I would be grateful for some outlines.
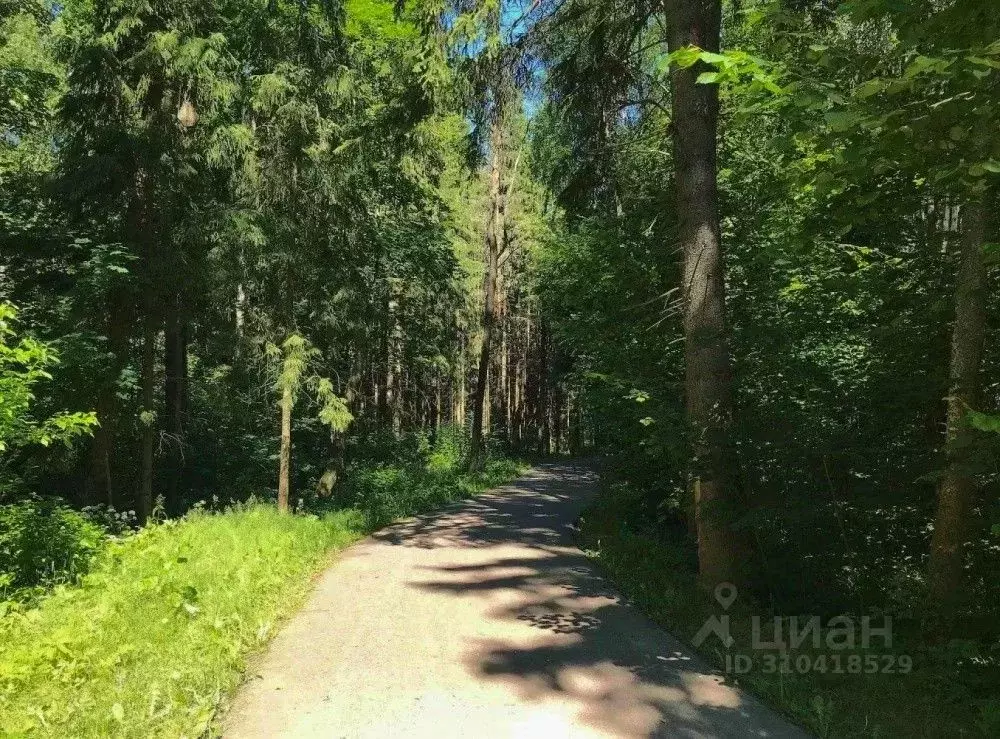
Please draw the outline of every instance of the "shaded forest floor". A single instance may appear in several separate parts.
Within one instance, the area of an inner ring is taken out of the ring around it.
[[[996,665],[968,653],[968,645],[957,641],[929,647],[920,640],[919,626],[900,620],[893,622],[891,647],[873,633],[869,648],[854,647],[830,649],[827,643],[829,620],[823,617],[822,642],[817,650],[809,637],[801,646],[781,652],[766,645],[773,640],[772,619],[782,615],[784,641],[789,642],[791,615],[804,625],[809,614],[789,614],[741,595],[730,607],[702,594],[696,583],[697,553],[682,529],[645,522],[641,502],[625,488],[604,483],[599,499],[583,513],[580,543],[608,576],[652,619],[690,643],[708,619],[728,614],[734,643],[729,651],[711,635],[697,651],[717,668],[728,669],[732,683],[743,686],[822,737],[984,737],[1000,735],[1000,719],[995,698],[1000,690]],[[749,657],[753,667],[740,675],[732,655],[739,653]],[[754,650],[753,616],[761,620],[759,648]],[[882,618],[872,618],[873,629],[884,625]]]

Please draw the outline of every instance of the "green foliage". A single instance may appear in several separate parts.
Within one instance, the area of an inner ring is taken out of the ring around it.
[[[684,628],[692,552],[685,547],[690,441],[685,424],[682,277],[674,245],[685,213],[677,213],[670,69],[696,67],[699,83],[719,85],[722,107],[717,176],[735,396],[729,483],[747,503],[733,524],[749,534],[753,592],[782,612],[920,614],[936,484],[948,462],[942,433],[963,213],[972,202],[994,215],[1000,167],[1000,30],[994,0],[788,0],[726,5],[720,54],[692,47],[668,53],[662,3],[327,0],[189,2],[0,0],[0,300],[16,295],[24,331],[14,332],[12,309],[0,302],[0,491],[57,493],[81,506],[101,501],[127,510],[147,474],[173,513],[209,496],[227,505],[271,484],[275,448],[274,389],[306,394],[319,411],[295,415],[295,490],[308,490],[331,464],[341,473],[333,502],[362,509],[350,533],[454,498],[488,482],[458,472],[468,444],[462,431],[440,427],[474,382],[480,335],[487,122],[507,102],[511,154],[500,337],[510,356],[491,370],[494,426],[506,425],[499,376],[524,376],[521,399],[543,423],[522,425],[540,446],[559,415],[554,398],[572,396],[573,424],[625,485],[603,514],[602,558],[670,624]],[[149,596],[168,665],[198,659],[182,644],[189,628],[209,661],[176,683],[153,670],[142,645],[86,647],[88,615],[44,632],[51,686],[31,660],[7,675],[30,675],[30,699],[16,699],[18,722],[74,721],[97,734],[155,731],[200,731],[268,607],[224,602],[251,625],[201,630],[215,576],[258,583],[236,558],[204,563],[204,581],[169,580],[187,564],[149,565],[173,540],[151,529],[129,546],[157,543],[120,574],[139,580],[63,589],[33,617],[77,599],[105,620],[104,597],[128,604]],[[972,593],[996,595],[999,436],[1000,314],[988,299],[981,402],[968,409],[967,471],[975,480],[964,571]],[[210,552],[209,536],[256,536],[291,548],[287,557],[268,551],[294,582],[330,540],[318,521],[277,523],[251,510],[170,525]],[[885,695],[797,682],[786,703],[821,734],[882,714]],[[939,706],[937,691],[951,696],[941,722],[961,709],[992,728],[996,705],[965,677],[950,694],[934,676],[906,685],[898,703]],[[989,298],[997,291],[997,224],[990,222],[984,250]],[[962,618],[996,621],[998,597],[963,602]],[[46,690],[84,685],[88,668],[103,676],[62,706]],[[117,680],[132,664],[156,693],[143,696]],[[312,530],[299,549],[273,526]],[[234,546],[251,564],[264,559],[247,540]],[[977,632],[969,651],[989,653],[988,636]],[[262,363],[259,348],[288,335]],[[95,443],[65,446],[83,434],[92,430]],[[494,461],[486,472],[510,473],[508,462]],[[517,441],[494,432],[490,448]],[[951,675],[932,654],[932,673]]]
[[[47,30],[48,4],[45,0],[4,0],[0,5],[0,118],[3,136],[0,140],[0,181],[4,181],[7,168],[19,159],[11,141],[30,137],[44,127],[51,114],[61,80],[61,71],[52,59]],[[31,155],[37,156],[41,153],[34,150]]]
[[[58,442],[69,446],[79,437],[90,433],[90,429],[97,423],[94,413],[62,413],[40,420],[33,418],[31,413],[37,385],[53,379],[48,369],[59,362],[58,355],[52,346],[30,337],[18,337],[14,327],[17,311],[11,304],[0,302],[0,453],[34,444],[45,446]]]
[[[446,426],[438,429],[433,445],[430,449],[427,461],[428,470],[435,472],[445,472],[459,469],[468,454],[469,441],[463,429],[452,426]]]
[[[975,428],[981,431],[1000,433],[1000,416],[994,414],[990,414],[973,411],[969,411],[968,415],[970,424]]]
[[[736,489],[743,509],[726,513],[749,540],[742,558],[753,573],[745,586],[778,614],[891,613],[911,630],[926,611],[926,567],[938,482],[947,463],[943,436],[963,211],[971,203],[996,211],[997,106],[1000,90],[994,59],[998,17],[992,2],[765,2],[725,12],[721,55],[690,47],[668,55],[663,27],[646,6],[570,0],[560,4],[546,40],[549,94],[535,120],[533,171],[552,190],[554,227],[535,267],[535,290],[561,350],[573,358],[571,382],[581,388],[593,440],[607,458],[606,475],[626,486],[600,510],[601,557],[626,589],[682,634],[703,614],[686,612],[695,556],[689,535],[689,447],[684,424],[685,361],[676,231],[685,214],[673,212],[676,167],[668,138],[674,123],[668,69],[699,65],[701,84],[720,84],[719,215],[725,254],[727,321],[736,397],[726,484]],[[958,680],[950,662],[929,654],[925,673],[898,686],[825,683],[752,684],[821,732],[866,735],[865,717],[893,736],[896,705],[934,705],[897,735],[947,735],[957,726],[973,734],[977,706],[996,692],[996,683],[970,666]],[[968,517],[964,575],[969,593],[952,628],[989,656],[996,638],[979,624],[997,621],[995,524],[1000,446],[994,433],[976,433],[965,451],[976,491]],[[987,245],[986,335],[981,398],[967,418],[979,430],[990,430],[1000,397],[996,266]],[[991,217],[985,241],[996,241],[997,223]]]
[[[194,512],[183,520],[148,527],[137,535],[106,547],[98,563],[78,587],[60,587],[36,608],[6,615],[0,622],[4,650],[0,658],[0,725],[5,733],[50,736],[195,736],[207,730],[224,695],[238,683],[247,655],[268,640],[280,620],[300,601],[311,574],[329,550],[341,548],[361,536],[364,521],[358,512],[348,511],[323,516],[280,516],[270,507],[249,505],[221,515]]]
[[[453,375],[468,343],[478,284],[474,278],[481,226],[473,196],[482,184],[465,167],[466,123],[447,106],[435,111],[418,80],[415,27],[392,17],[391,4],[375,2],[163,3],[154,8],[127,0],[98,4],[72,0],[51,13],[44,2],[17,5],[0,36],[0,63],[46,69],[45,116],[13,120],[17,135],[0,134],[0,297],[32,295],[20,307],[31,334],[57,340],[62,364],[59,384],[47,384],[36,411],[52,415],[73,402],[98,409],[102,427],[95,445],[110,438],[109,491],[85,444],[70,453],[49,447],[19,454],[4,482],[53,491],[79,505],[112,502],[121,509],[133,508],[140,462],[137,440],[150,428],[155,436],[153,487],[176,513],[202,496],[236,500],[270,482],[269,458],[275,445],[269,367],[256,361],[261,346],[300,327],[318,352],[305,389],[319,411],[295,420],[298,489],[309,488],[329,456],[329,429],[369,428],[382,422],[362,378],[385,366],[385,335],[398,331],[398,360],[422,394]],[[185,408],[171,417],[159,392],[166,372],[165,341],[156,338],[153,408],[142,399],[141,327],[149,325],[156,336],[174,320],[183,331]],[[403,308],[389,317],[391,300]]]
[[[780,95],[785,92],[779,83],[784,71],[775,64],[741,50],[727,50],[722,53],[707,52],[697,47],[685,47],[663,56],[659,65],[660,71],[665,71],[674,65],[682,69],[686,69],[700,63],[709,69],[700,73],[696,80],[700,84],[717,84],[727,87],[729,91],[741,96],[767,98],[767,94]]]
[[[392,521],[442,504],[473,495],[510,479],[524,470],[524,465],[517,461],[502,457],[489,459],[480,473],[469,473],[463,463],[469,442],[464,430],[446,427],[439,430],[432,444],[420,434],[392,442],[388,448],[395,447],[395,453],[387,450],[383,441],[378,452],[358,455],[362,458],[370,455],[384,461],[375,464],[357,463],[348,468],[346,485],[337,494],[337,503],[364,511],[370,526],[379,527]]]
[[[727,272],[727,312],[737,403],[730,449],[735,461],[731,481],[749,505],[737,524],[752,533],[759,588],[789,611],[884,607],[908,614],[919,609],[936,484],[943,467],[942,437],[961,207],[987,191],[988,176],[970,174],[970,165],[995,158],[997,77],[968,58],[992,59],[997,17],[979,0],[909,10],[906,3],[868,3],[861,21],[857,4],[843,4],[835,21],[828,3],[760,3],[725,24],[724,53],[716,55],[691,47],[668,56],[662,31],[638,9],[587,15],[590,2],[568,2],[549,42],[551,96],[536,120],[533,166],[565,211],[552,214],[559,225],[539,258],[535,288],[563,351],[574,357],[575,381],[583,386],[596,444],[610,457],[611,466],[643,491],[642,514],[665,525],[687,507],[688,446],[684,437],[684,363],[675,244],[680,214],[672,212],[674,164],[667,140],[671,101],[664,74],[671,64],[705,66],[704,83],[720,83],[724,117],[719,148],[720,213]],[[998,561],[984,536],[999,485],[995,435],[976,437],[971,464],[978,486],[969,550],[971,589],[986,588]],[[996,406],[997,314],[990,302],[982,414]],[[637,81],[638,101],[606,96]],[[608,124],[618,104],[629,104],[624,119]],[[994,271],[986,288],[992,296],[997,285]]]
[[[361,506],[313,515],[279,515],[273,508],[252,501],[215,514],[197,508],[182,519],[150,524],[136,535],[102,546],[96,564],[77,586],[63,585],[33,608],[17,608],[0,618],[0,638],[6,647],[0,655],[0,732],[13,735],[66,736],[192,736],[208,732],[219,708],[239,682],[248,657],[270,639],[282,619],[296,607],[307,590],[312,573],[327,560],[326,555],[347,546],[379,524],[504,483],[524,468],[517,462],[503,459],[491,461],[481,475],[468,478],[454,468],[431,470],[414,467],[351,470],[353,502]],[[88,551],[82,545],[98,541],[79,533],[100,531],[61,507],[49,507],[45,518],[28,504],[0,509],[0,523],[12,519],[23,537],[31,537],[24,527],[44,522],[53,538],[49,552],[73,552],[67,538],[75,534],[80,565]],[[0,554],[9,540],[0,532]]]
[[[280,393],[286,390],[290,390],[294,399],[303,388],[313,392],[318,407],[317,416],[322,423],[338,434],[346,431],[353,419],[344,399],[335,394],[333,384],[329,379],[310,373],[310,365],[318,361],[322,354],[303,337],[294,333],[286,339],[280,348],[272,344],[267,344],[266,353],[271,360],[278,363],[280,368],[274,387]]]
[[[16,600],[24,598],[56,584],[73,583],[88,570],[92,560],[106,539],[104,530],[80,514],[51,500],[29,499],[0,506],[0,597],[0,602],[7,599]]]

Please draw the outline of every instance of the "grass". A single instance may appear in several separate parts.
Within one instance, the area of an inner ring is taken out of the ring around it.
[[[250,503],[219,514],[195,511],[182,519],[149,526],[136,535],[107,546],[78,585],[61,585],[34,607],[15,609],[0,621],[0,736],[103,737],[198,736],[212,732],[216,712],[240,682],[247,658],[265,644],[280,623],[301,603],[312,577],[334,553],[371,531],[376,519],[356,508],[315,515],[281,515],[271,506]],[[396,510],[406,514],[485,490],[517,474],[523,467],[513,462],[496,462],[475,478],[445,472],[411,478],[408,497]],[[431,482],[440,480],[430,495],[420,492]]]
[[[428,467],[384,465],[351,470],[339,503],[363,511],[369,526],[374,529],[386,525],[396,519],[424,511],[457,499],[466,498],[510,480],[524,470],[524,464],[508,459],[490,460],[479,474],[473,475],[461,473],[457,464],[435,466],[433,456]]]
[[[768,611],[744,604],[731,610],[734,650],[753,656],[755,668],[734,681],[821,737],[969,737],[1000,736],[1000,702],[975,697],[977,693],[989,694],[996,686],[993,665],[981,662],[977,673],[974,662],[925,648],[905,634],[894,634],[893,649],[887,649],[876,639],[869,653],[907,655],[913,658],[914,668],[909,674],[835,674],[830,666],[826,672],[815,671],[765,672],[762,668],[764,652],[741,648],[751,643],[751,611],[755,609],[768,624]],[[657,622],[681,638],[691,640],[708,617],[722,615],[721,606],[701,595],[696,584],[693,553],[681,534],[674,540],[622,524],[634,518],[634,504],[627,497],[607,491],[583,516],[581,536],[583,546],[622,591]],[[698,650],[709,662],[720,668],[725,664],[721,645],[712,637]],[[792,666],[797,655],[809,655],[814,665],[822,649],[811,652],[809,647],[791,652]]]

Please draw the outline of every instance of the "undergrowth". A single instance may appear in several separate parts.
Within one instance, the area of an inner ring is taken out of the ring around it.
[[[985,654],[965,642],[929,647],[904,629],[894,629],[892,648],[886,648],[883,641],[873,639],[871,650],[854,650],[862,655],[876,653],[887,661],[904,654],[913,660],[913,670],[907,674],[834,673],[832,663],[823,670],[807,669],[800,675],[794,661],[801,655],[815,665],[824,648],[815,651],[809,643],[789,653],[790,671],[765,667],[765,652],[746,648],[752,644],[752,614],[758,614],[767,625],[776,614],[760,603],[748,603],[741,594],[736,606],[727,611],[735,644],[731,652],[747,654],[754,658],[751,672],[730,678],[821,737],[900,737],[977,737],[1000,736],[1000,700],[997,695],[997,655]],[[719,604],[701,594],[696,582],[697,559],[682,527],[655,527],[642,521],[640,496],[622,484],[607,486],[595,503],[582,515],[581,544],[625,594],[658,623],[689,642],[707,620],[724,612]],[[697,649],[714,667],[725,668],[725,648],[712,636]]]
[[[416,468],[388,465],[352,470],[339,498],[342,503],[364,512],[368,525],[373,528],[385,525],[397,518],[411,515],[457,499],[469,496],[500,484],[517,475],[524,468],[520,463],[508,459],[490,460],[480,474],[472,476],[459,472],[455,466]]]
[[[105,528],[89,520],[83,515],[51,500],[31,498],[16,503],[0,506],[0,604],[7,600],[26,601],[40,596],[54,585],[73,581],[85,572],[105,539]]]

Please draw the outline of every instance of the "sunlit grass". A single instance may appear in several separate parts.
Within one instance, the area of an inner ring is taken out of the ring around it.
[[[216,514],[195,511],[183,519],[149,527],[122,542],[110,544],[78,586],[61,586],[35,608],[14,611],[0,620],[0,736],[103,737],[199,736],[211,731],[217,711],[238,684],[248,656],[261,648],[283,620],[300,604],[312,577],[328,559],[328,555],[354,542],[371,529],[371,517],[355,508],[316,515],[280,515],[271,505],[251,504]],[[435,483],[433,495],[414,490],[401,509],[412,514],[430,505],[464,497],[508,480],[523,468],[519,464],[493,464],[484,475],[473,478],[449,473],[446,485]]]
[[[256,504],[220,515],[194,514],[184,520],[151,527],[108,550],[95,570],[77,587],[61,587],[38,608],[0,621],[0,638],[6,647],[0,657],[0,725],[7,734],[35,733],[52,736],[197,736],[208,727],[221,698],[238,683],[246,655],[266,641],[278,621],[298,604],[313,571],[327,552],[346,546],[363,535],[363,517],[356,511],[333,513],[323,517],[280,515],[271,507]]]

